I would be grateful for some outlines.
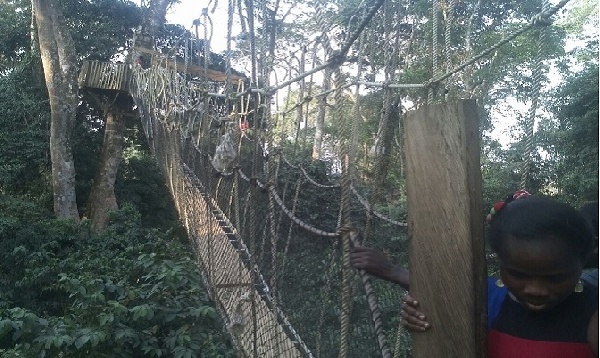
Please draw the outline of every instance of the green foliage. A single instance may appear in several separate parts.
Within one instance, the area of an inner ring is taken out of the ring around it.
[[[22,0],[20,1],[6,1],[0,2],[0,71],[4,70],[7,65],[20,60],[28,54],[27,49],[29,45],[29,35],[27,30],[30,24],[31,18],[26,10],[32,3],[28,0]]]
[[[199,270],[189,255],[189,249],[182,240],[170,233],[141,227],[141,215],[129,206],[111,216],[111,224],[106,231],[92,236],[86,221],[81,225],[50,219],[46,212],[29,203],[8,197],[2,197],[2,209],[13,209],[0,219],[0,241],[3,245],[0,261],[0,348],[1,356],[96,357],[202,357],[234,357],[233,350],[228,340],[224,338],[221,321],[203,288]]]
[[[141,24],[142,12],[140,8],[130,1],[110,0],[90,1],[68,0],[61,0],[62,10],[72,34],[77,53],[83,58],[95,60],[107,61],[123,50],[123,46],[132,38],[134,29]]]
[[[71,142],[73,149],[73,158],[75,163],[76,173],[76,183],[75,187],[79,212],[84,214],[88,196],[89,196],[100,158],[100,154],[104,136],[104,118],[99,110],[92,108],[85,101],[78,108],[76,120],[73,127],[73,133]]]
[[[598,28],[598,3],[592,0],[577,0],[572,2],[572,5],[568,16],[563,17],[559,23],[568,33],[580,38],[590,34],[588,27]]]
[[[587,201],[598,200],[598,173],[599,151],[598,123],[599,109],[598,105],[599,87],[599,73],[597,64],[593,64],[568,78],[562,86],[558,88],[553,97],[552,108],[557,120],[547,120],[541,124],[540,135],[542,147],[548,154],[547,163],[552,167],[551,176],[552,185],[561,198],[576,205],[580,205]]]
[[[0,133],[0,192],[7,194],[21,195],[42,198],[49,185],[48,181],[49,167],[48,143],[49,139],[49,109],[40,84],[34,70],[37,64],[35,60],[27,59],[8,73],[0,74],[0,125],[3,129]]]
[[[115,186],[115,190],[120,205],[128,203],[135,206],[142,214],[142,222],[145,227],[175,227],[179,226],[176,210],[171,199],[170,192],[166,186],[163,174],[159,168],[155,158],[146,150],[143,147],[131,146],[125,150]]]

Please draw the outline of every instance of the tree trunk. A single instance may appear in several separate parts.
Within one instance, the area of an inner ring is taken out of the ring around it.
[[[75,121],[78,102],[77,72],[75,51],[72,38],[66,26],[61,12],[51,0],[32,0],[32,8],[37,26],[40,51],[51,110],[50,149],[52,168],[52,178],[54,198],[54,211],[57,218],[63,218],[78,221],[79,217],[76,201],[75,186],[75,171],[70,140],[73,123]]]
[[[109,217],[109,211],[114,210],[118,208],[114,187],[119,166],[121,162],[123,150],[125,125],[123,115],[109,111],[107,114],[103,146],[101,152],[101,159],[95,177],[88,202],[89,214],[89,218],[92,223],[92,229],[96,231],[104,228],[108,225]]]

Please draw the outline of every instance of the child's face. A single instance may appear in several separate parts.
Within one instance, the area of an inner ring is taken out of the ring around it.
[[[508,289],[522,305],[531,310],[539,311],[551,309],[568,297],[573,292],[581,274],[583,263],[573,254],[571,249],[558,238],[552,236],[537,240],[521,240],[510,236],[504,244],[502,251],[499,255],[501,268],[500,272],[501,278]]]

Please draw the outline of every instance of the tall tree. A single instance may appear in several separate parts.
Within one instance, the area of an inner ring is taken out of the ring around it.
[[[79,216],[77,206],[75,188],[75,169],[70,138],[78,104],[78,96],[76,54],[72,38],[62,14],[54,1],[32,0],[32,9],[38,36],[40,51],[51,110],[50,143],[50,150],[52,166],[52,181],[54,201],[54,212],[57,217],[79,221]]]
[[[99,163],[88,201],[88,214],[92,224],[92,229],[97,230],[105,228],[109,222],[109,211],[118,209],[117,200],[115,192],[115,185],[117,174],[122,158],[124,142],[125,121],[123,112],[114,109],[110,107],[105,110],[106,116],[104,139]]]
[[[108,224],[108,211],[118,209],[116,194],[114,189],[118,170],[121,162],[123,151],[125,129],[126,129],[124,113],[132,110],[133,105],[130,101],[124,100],[117,95],[117,98],[104,98],[101,103],[106,120],[104,138],[99,165],[98,166],[88,202],[88,213],[94,230],[104,229]],[[149,7],[144,10],[146,15],[142,20],[139,45],[149,49],[154,49],[156,39],[162,26],[165,22],[166,11],[174,0],[158,0],[149,2]],[[140,53],[135,56],[142,56]]]
[[[557,119],[544,121],[541,126],[542,148],[549,154],[547,160],[552,169],[550,170],[553,189],[565,200],[579,205],[586,201],[598,200],[599,126],[599,72],[597,64],[592,64],[581,71],[569,77],[565,83],[556,90],[552,108]]]

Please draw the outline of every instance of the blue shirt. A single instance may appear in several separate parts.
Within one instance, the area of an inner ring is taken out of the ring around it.
[[[497,278],[492,277],[488,277],[488,313],[487,328],[490,329],[492,324],[499,313],[501,305],[508,293],[506,286],[500,287],[496,285]],[[585,270],[580,277],[596,289],[598,288],[598,269],[593,269],[591,270]]]

